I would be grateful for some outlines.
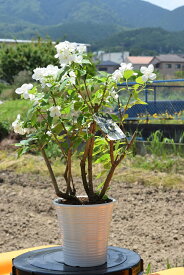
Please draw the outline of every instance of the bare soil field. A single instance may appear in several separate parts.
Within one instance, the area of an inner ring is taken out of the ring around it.
[[[157,271],[165,268],[168,261],[173,266],[182,266],[184,261],[184,188],[175,189],[160,187],[146,186],[140,183],[123,183],[123,178],[118,181],[114,182],[110,191],[117,200],[114,210],[113,218],[109,240],[109,245],[124,247],[135,251],[140,254],[146,267],[150,262],[152,267],[152,271]],[[30,174],[19,175],[12,171],[5,170],[0,172],[0,252],[6,252],[29,247],[52,244],[62,244],[59,233],[56,216],[52,201],[55,197],[49,178],[45,176]],[[80,181],[76,177],[75,181],[80,187]]]

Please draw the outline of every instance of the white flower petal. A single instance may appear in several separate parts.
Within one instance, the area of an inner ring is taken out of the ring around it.
[[[144,82],[148,81],[148,76],[146,75],[142,75],[142,79]]]
[[[148,70],[151,72],[155,71],[154,70],[154,68],[153,64],[151,64],[148,66]]]
[[[156,74],[155,73],[151,73],[149,76],[149,79],[153,80],[156,79]]]
[[[144,74],[145,72],[146,70],[147,72],[147,67],[143,66],[140,68],[140,72]]]

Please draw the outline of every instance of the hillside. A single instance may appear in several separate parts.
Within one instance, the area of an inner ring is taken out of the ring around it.
[[[41,25],[54,25],[63,23],[80,22],[87,22],[109,24],[115,24],[130,27],[139,27],[160,25],[164,20],[163,18],[171,16],[172,12],[166,10],[140,0],[68,0],[34,0],[30,1],[20,0],[0,0],[0,15],[1,13],[0,22],[3,23],[18,23],[22,21]]]
[[[110,33],[113,33],[123,27],[128,28],[161,27],[167,30],[174,31],[184,30],[183,20],[184,12],[184,6],[173,11],[169,11],[144,1],[140,0],[58,0],[34,0],[30,1],[20,0],[0,0],[0,32],[1,38],[7,37],[7,34],[18,38],[22,37],[30,38],[39,34],[50,35],[59,39],[63,34],[65,32],[71,32],[71,28],[75,28],[75,24],[91,24],[88,28],[88,30],[92,29],[92,35],[99,29],[101,24],[104,31],[105,29],[104,38]]]
[[[184,12],[184,6],[172,11],[167,10],[141,0],[51,0],[33,0],[29,1],[21,0],[0,0],[0,38],[33,39],[40,37],[49,37],[53,40],[65,40],[89,43],[92,44],[92,49],[108,49],[119,50],[121,49],[130,50],[132,54],[152,54],[161,52],[165,53],[172,52],[183,53],[184,37],[184,26],[183,22]]]
[[[133,55],[155,55],[161,53],[177,53],[179,54],[184,53],[184,31],[174,32],[169,32],[160,28],[141,28],[143,29],[138,29],[126,31],[118,32],[120,33],[115,34],[108,38],[95,43],[93,51],[100,49],[114,51],[128,50]]]

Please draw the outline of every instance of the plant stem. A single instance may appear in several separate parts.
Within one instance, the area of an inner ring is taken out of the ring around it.
[[[103,102],[105,95],[105,94],[107,90],[108,78],[107,81],[106,81],[104,90],[102,96],[99,106],[98,105],[99,108],[99,110]]]
[[[106,192],[108,188],[113,175],[116,168],[118,164],[116,161],[115,161],[111,167],[109,172],[107,176],[102,189],[100,193],[99,198],[102,199]]]
[[[101,198],[99,199],[102,199],[106,192],[110,184],[110,182],[114,173],[114,172],[116,168],[124,158],[126,154],[126,151],[128,151],[132,145],[134,141],[136,136],[136,132],[135,131],[130,142],[126,147],[124,153],[121,155],[119,159],[118,160],[118,156],[112,165],[110,170],[107,176],[102,189],[99,197]]]
[[[52,92],[50,92],[51,94],[52,100],[53,98],[54,106],[58,106],[57,105],[56,101]],[[65,132],[67,133],[67,131],[63,122],[60,120],[61,124],[62,125]]]
[[[88,101],[86,99],[82,94],[80,91],[81,90],[77,90],[79,89],[75,86],[77,85],[73,85],[76,90],[83,99],[86,104],[91,112],[93,113],[93,107],[89,105]]]
[[[94,135],[90,140],[90,142],[88,154],[88,176],[89,194],[91,199],[94,198],[93,181],[93,172],[92,159],[94,144]],[[93,123],[93,127],[92,132],[94,133],[96,127],[96,123],[94,121]]]
[[[114,163],[114,150],[113,149],[114,143],[111,139],[109,142],[110,147],[110,151],[111,165],[115,164]]]
[[[54,187],[55,192],[57,196],[67,200],[73,200],[79,202],[81,201],[76,197],[71,195],[69,195],[66,193],[61,192],[59,189],[58,184],[56,179],[52,168],[49,160],[46,154],[44,149],[40,147],[41,152],[47,166],[52,182],[52,183]]]
[[[49,125],[48,123],[47,126],[53,135],[56,141],[56,142],[60,148],[62,152],[64,157],[66,158],[66,154],[63,148],[62,148],[61,144],[57,138],[58,137],[54,134],[56,133],[53,133],[52,129]],[[45,119],[41,112],[39,111],[41,110],[38,110],[43,120],[45,120]]]
[[[94,142],[94,137],[93,137],[89,139],[88,139],[85,146],[84,153],[82,159],[80,163],[81,169],[81,174],[84,187],[89,199],[93,197],[94,197],[93,187],[92,176],[92,157]],[[96,123],[97,122],[93,121],[90,126],[89,130],[89,134],[94,134],[96,127]],[[86,161],[88,157],[88,175],[89,183],[87,182],[86,171]]]
[[[93,109],[94,107],[92,103],[91,98],[92,97],[90,97],[88,89],[86,84],[86,80],[84,80],[84,83],[86,91],[90,104]]]
[[[72,153],[71,155],[71,149],[69,149],[68,152],[68,160],[67,164],[68,168],[67,183],[67,193],[73,194],[72,193],[72,191],[70,183],[71,185],[71,157]]]
[[[122,112],[121,108],[122,108],[119,97],[118,98],[118,110],[120,119],[121,123],[120,121],[120,126],[124,133],[125,133],[125,130],[123,122],[123,117],[126,111],[123,113]],[[127,138],[125,138],[126,140],[127,145],[128,143],[128,142]]]
[[[126,150],[127,152],[131,147],[135,139],[137,132],[135,131],[130,142],[131,143],[128,143],[123,154],[121,155],[119,159],[118,160],[118,156],[117,156],[116,160],[118,163],[119,164],[124,158],[126,154]]]

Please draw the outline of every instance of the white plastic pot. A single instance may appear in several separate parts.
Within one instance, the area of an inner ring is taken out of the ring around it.
[[[112,202],[102,204],[88,205],[72,205],[62,204],[58,203],[58,198],[54,202],[56,209],[63,241],[64,263],[71,266],[88,267],[97,266],[106,263],[107,259],[107,253],[108,239],[110,224],[112,216],[112,211],[115,200],[112,200]]]

